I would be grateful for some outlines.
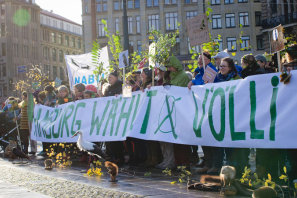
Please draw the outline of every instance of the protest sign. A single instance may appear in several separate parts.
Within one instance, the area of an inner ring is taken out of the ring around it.
[[[188,35],[190,42],[191,47],[195,46],[200,45],[209,41],[211,39],[209,38],[208,23],[207,16],[203,14],[202,14],[187,20],[186,23]]]
[[[213,83],[217,73],[215,70],[208,66],[209,67],[206,67],[204,74],[202,78],[204,81],[204,82]]]
[[[285,43],[286,41],[284,37],[283,29],[282,25],[280,25],[276,27],[272,30],[271,35],[272,40],[271,41],[271,51],[272,53],[276,53],[277,52],[285,49]]]
[[[75,55],[65,55],[65,59],[67,68],[68,75],[70,88],[72,89],[75,84],[84,83],[82,84],[89,85],[93,85],[97,87],[99,79],[102,77],[100,76],[96,76],[94,75],[94,71],[98,65],[95,65],[92,60],[92,53],[85,53],[87,54]],[[99,50],[98,55],[99,57],[100,55],[100,59],[99,61],[103,63],[103,68],[107,70],[108,70],[109,64],[109,59],[107,46]]]
[[[142,139],[192,145],[200,145],[222,147],[263,148],[297,148],[296,141],[297,135],[295,131],[297,112],[297,102],[296,98],[297,90],[297,78],[292,78],[289,85],[280,84],[279,73],[250,76],[242,80],[236,80],[219,83],[211,83],[201,86],[193,86],[191,90],[187,88],[172,86],[166,89],[162,86],[154,87],[144,92],[133,92],[132,98],[114,97],[108,97],[83,100],[67,103],[54,108],[40,105],[35,105],[31,137],[34,140],[49,142],[74,142],[78,139],[70,137],[78,130],[83,131],[85,139],[92,142],[125,140],[128,136]],[[292,71],[292,76],[297,75],[297,71]]]
[[[126,50],[120,53],[119,54],[119,68],[124,68],[129,66],[129,55],[128,50]]]

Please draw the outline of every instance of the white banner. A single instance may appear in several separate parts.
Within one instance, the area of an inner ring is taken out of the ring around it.
[[[69,81],[70,86],[71,90],[75,84],[84,83],[82,84],[89,85],[93,85],[97,87],[97,82],[100,78],[101,77],[96,77],[93,72],[96,68],[99,65],[95,65],[92,60],[92,54],[90,53],[85,53],[87,54],[75,55],[65,55],[65,60],[66,62]],[[101,57],[99,61],[103,63],[103,66],[106,70],[109,66],[109,59],[107,46],[100,50],[100,54],[97,55]]]
[[[70,137],[78,130],[83,131],[85,138],[91,142],[125,140],[127,136],[143,139],[193,145],[202,145],[224,147],[269,148],[297,148],[297,132],[296,128],[297,108],[297,81],[295,77],[297,71],[293,71],[290,84],[285,85],[279,81],[279,74],[269,74],[252,76],[242,80],[208,84],[203,86],[193,86],[191,90],[179,87],[154,87],[144,92],[134,92],[132,98],[110,97],[83,100],[61,105],[57,108],[53,108],[37,105],[34,110],[34,115],[32,139],[47,142],[74,142],[78,139]]]

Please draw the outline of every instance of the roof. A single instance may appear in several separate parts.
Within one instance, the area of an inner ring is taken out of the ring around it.
[[[71,23],[75,25],[81,26],[83,26],[70,20],[64,17],[49,11],[45,10],[41,10],[41,14],[51,17],[64,21]]]

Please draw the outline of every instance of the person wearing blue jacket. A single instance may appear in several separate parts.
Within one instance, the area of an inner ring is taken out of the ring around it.
[[[189,82],[188,84],[188,88],[190,89],[192,85],[202,85],[204,84],[204,80],[202,79],[204,74],[204,70],[203,65],[202,55],[199,55],[198,60],[198,68],[195,69],[195,79]],[[203,52],[203,55],[205,64],[205,68],[210,67],[217,72],[218,71],[215,66],[211,63],[211,55],[207,52]]]

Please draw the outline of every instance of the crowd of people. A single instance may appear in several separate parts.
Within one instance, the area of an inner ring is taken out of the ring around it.
[[[126,141],[105,142],[105,147],[106,159],[114,162],[120,165],[127,164],[145,167],[154,167],[160,169],[173,169],[181,164],[188,167],[192,165],[200,167],[197,171],[199,173],[218,174],[221,168],[225,164],[235,166],[237,171],[237,176],[240,177],[246,166],[249,167],[249,157],[251,148],[230,148],[206,146],[202,146],[204,156],[204,160],[199,160],[198,149],[198,145],[184,145],[154,141],[149,141],[128,137]],[[209,83],[218,83],[232,80],[243,79],[249,76],[267,73],[277,72],[277,68],[262,55],[246,55],[241,58],[241,66],[237,65],[227,52],[222,51],[212,57],[207,51],[198,57],[198,66],[193,74],[184,68],[176,56],[170,56],[166,64],[157,68],[157,74],[153,80],[153,70],[146,68],[134,72],[126,78],[126,84],[131,85],[133,91],[137,91],[149,89],[153,86],[171,85],[190,88],[194,85],[203,85]],[[42,104],[47,106],[54,107],[68,102],[90,98],[101,97],[116,96],[122,94],[122,82],[119,77],[118,73],[115,71],[109,74],[108,82],[104,88],[99,90],[94,85],[75,84],[72,93],[66,85],[62,85],[56,89],[50,85],[46,86],[43,91],[35,91],[33,95],[37,104]],[[256,154],[257,172],[261,178],[270,173],[274,178],[278,178],[278,170],[283,166],[289,164],[291,168],[290,174],[291,178],[297,178],[297,153],[296,149],[256,149]],[[20,118],[20,130],[22,143],[24,152],[28,154],[29,136],[29,128],[27,113],[28,94],[23,91],[21,103],[17,98],[9,97],[3,105],[3,110],[11,120]],[[286,62],[283,69],[289,71],[297,68],[297,45],[287,49]],[[214,82],[208,82],[203,80],[204,71],[208,67],[217,72]],[[42,156],[49,147],[50,143],[43,143]],[[36,144],[31,143],[35,148],[31,149],[31,154],[36,155]],[[11,114],[11,109],[18,111],[17,115]]]

